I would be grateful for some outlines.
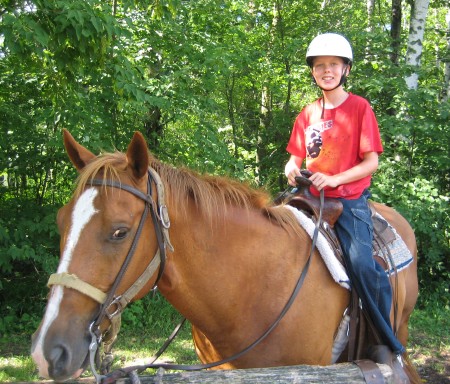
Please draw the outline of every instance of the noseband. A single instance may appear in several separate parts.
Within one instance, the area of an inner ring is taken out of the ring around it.
[[[91,369],[98,382],[101,377],[95,370],[95,358],[99,345],[104,337],[99,327],[106,316],[110,320],[113,335],[109,338],[116,336],[120,327],[120,316],[124,309],[151,278],[159,267],[158,275],[154,284],[156,286],[164,270],[166,258],[166,246],[173,252],[173,247],[170,241],[168,230],[170,226],[170,221],[164,199],[164,187],[158,174],[154,169],[148,168],[147,195],[133,186],[110,180],[93,179],[90,183],[91,186],[105,186],[127,191],[145,202],[145,206],[135,235],[127,255],[115,280],[110,290],[106,293],[80,279],[76,275],[65,273],[52,274],[49,279],[48,286],[59,285],[74,289],[90,297],[100,304],[99,310],[89,329],[92,339],[89,349]],[[149,212],[150,212],[158,243],[158,250],[143,273],[137,279],[133,285],[123,294],[116,296],[116,291],[124,276],[135,251]],[[157,203],[153,197],[152,183],[156,185],[157,197]]]

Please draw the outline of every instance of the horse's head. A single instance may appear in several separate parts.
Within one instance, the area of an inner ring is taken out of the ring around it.
[[[142,297],[156,281],[160,254],[157,250],[163,230],[157,231],[156,217],[160,216],[153,211],[154,202],[150,192],[154,181],[148,176],[149,156],[145,140],[141,134],[135,133],[126,153],[106,154],[98,157],[76,142],[69,132],[64,131],[64,144],[70,160],[79,172],[78,186],[70,201],[58,211],[57,221],[61,237],[60,248],[60,261],[57,273],[51,276],[49,283],[51,289],[44,317],[32,340],[32,356],[39,368],[40,375],[60,381],[79,376],[89,362],[89,348],[92,340],[98,340],[111,324],[109,317],[121,306],[116,304],[108,305],[124,296],[121,305],[126,305],[129,300]],[[137,278],[146,275],[145,283],[132,287]],[[154,253],[158,263],[149,269],[149,264]],[[148,254],[148,249],[155,251],[152,255]],[[146,235],[140,237],[142,231]]]

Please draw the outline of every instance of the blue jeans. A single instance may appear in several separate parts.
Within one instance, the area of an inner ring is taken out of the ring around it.
[[[335,226],[336,232],[341,244],[352,286],[360,297],[363,307],[379,332],[383,342],[396,354],[401,354],[406,350],[395,336],[390,323],[390,314],[392,295],[390,284],[386,273],[382,267],[373,259],[372,252],[373,228],[370,209],[367,200],[370,196],[370,192],[365,190],[360,198],[352,200],[341,199],[344,209]]]

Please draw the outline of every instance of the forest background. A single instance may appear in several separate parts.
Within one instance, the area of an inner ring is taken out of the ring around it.
[[[266,189],[274,195],[287,188],[283,167],[288,158],[285,149],[294,119],[301,109],[321,94],[312,83],[304,58],[307,46],[317,33],[336,32],[344,34],[353,44],[354,64],[346,89],[368,99],[377,115],[385,149],[371,187],[374,199],[393,206],[407,218],[415,230],[419,252],[420,308],[449,308],[449,209],[450,163],[449,159],[450,103],[450,11],[446,0],[385,1],[317,0],[206,0],[188,1],[178,0],[126,1],[0,0],[0,335],[34,330],[43,312],[47,292],[46,281],[58,264],[59,238],[55,222],[57,209],[70,199],[76,174],[66,157],[62,143],[61,130],[66,127],[81,143],[97,153],[101,150],[125,149],[134,131],[141,131],[147,138],[150,150],[163,161],[214,174],[226,175]]]

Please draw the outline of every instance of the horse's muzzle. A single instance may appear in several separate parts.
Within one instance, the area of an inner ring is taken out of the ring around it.
[[[78,341],[71,340],[71,334],[66,337],[59,337],[49,338],[48,336],[41,341],[37,331],[32,338],[32,356],[39,370],[39,376],[59,382],[73,378],[74,379],[78,378],[83,373],[88,362],[88,348],[89,342],[87,338]]]

